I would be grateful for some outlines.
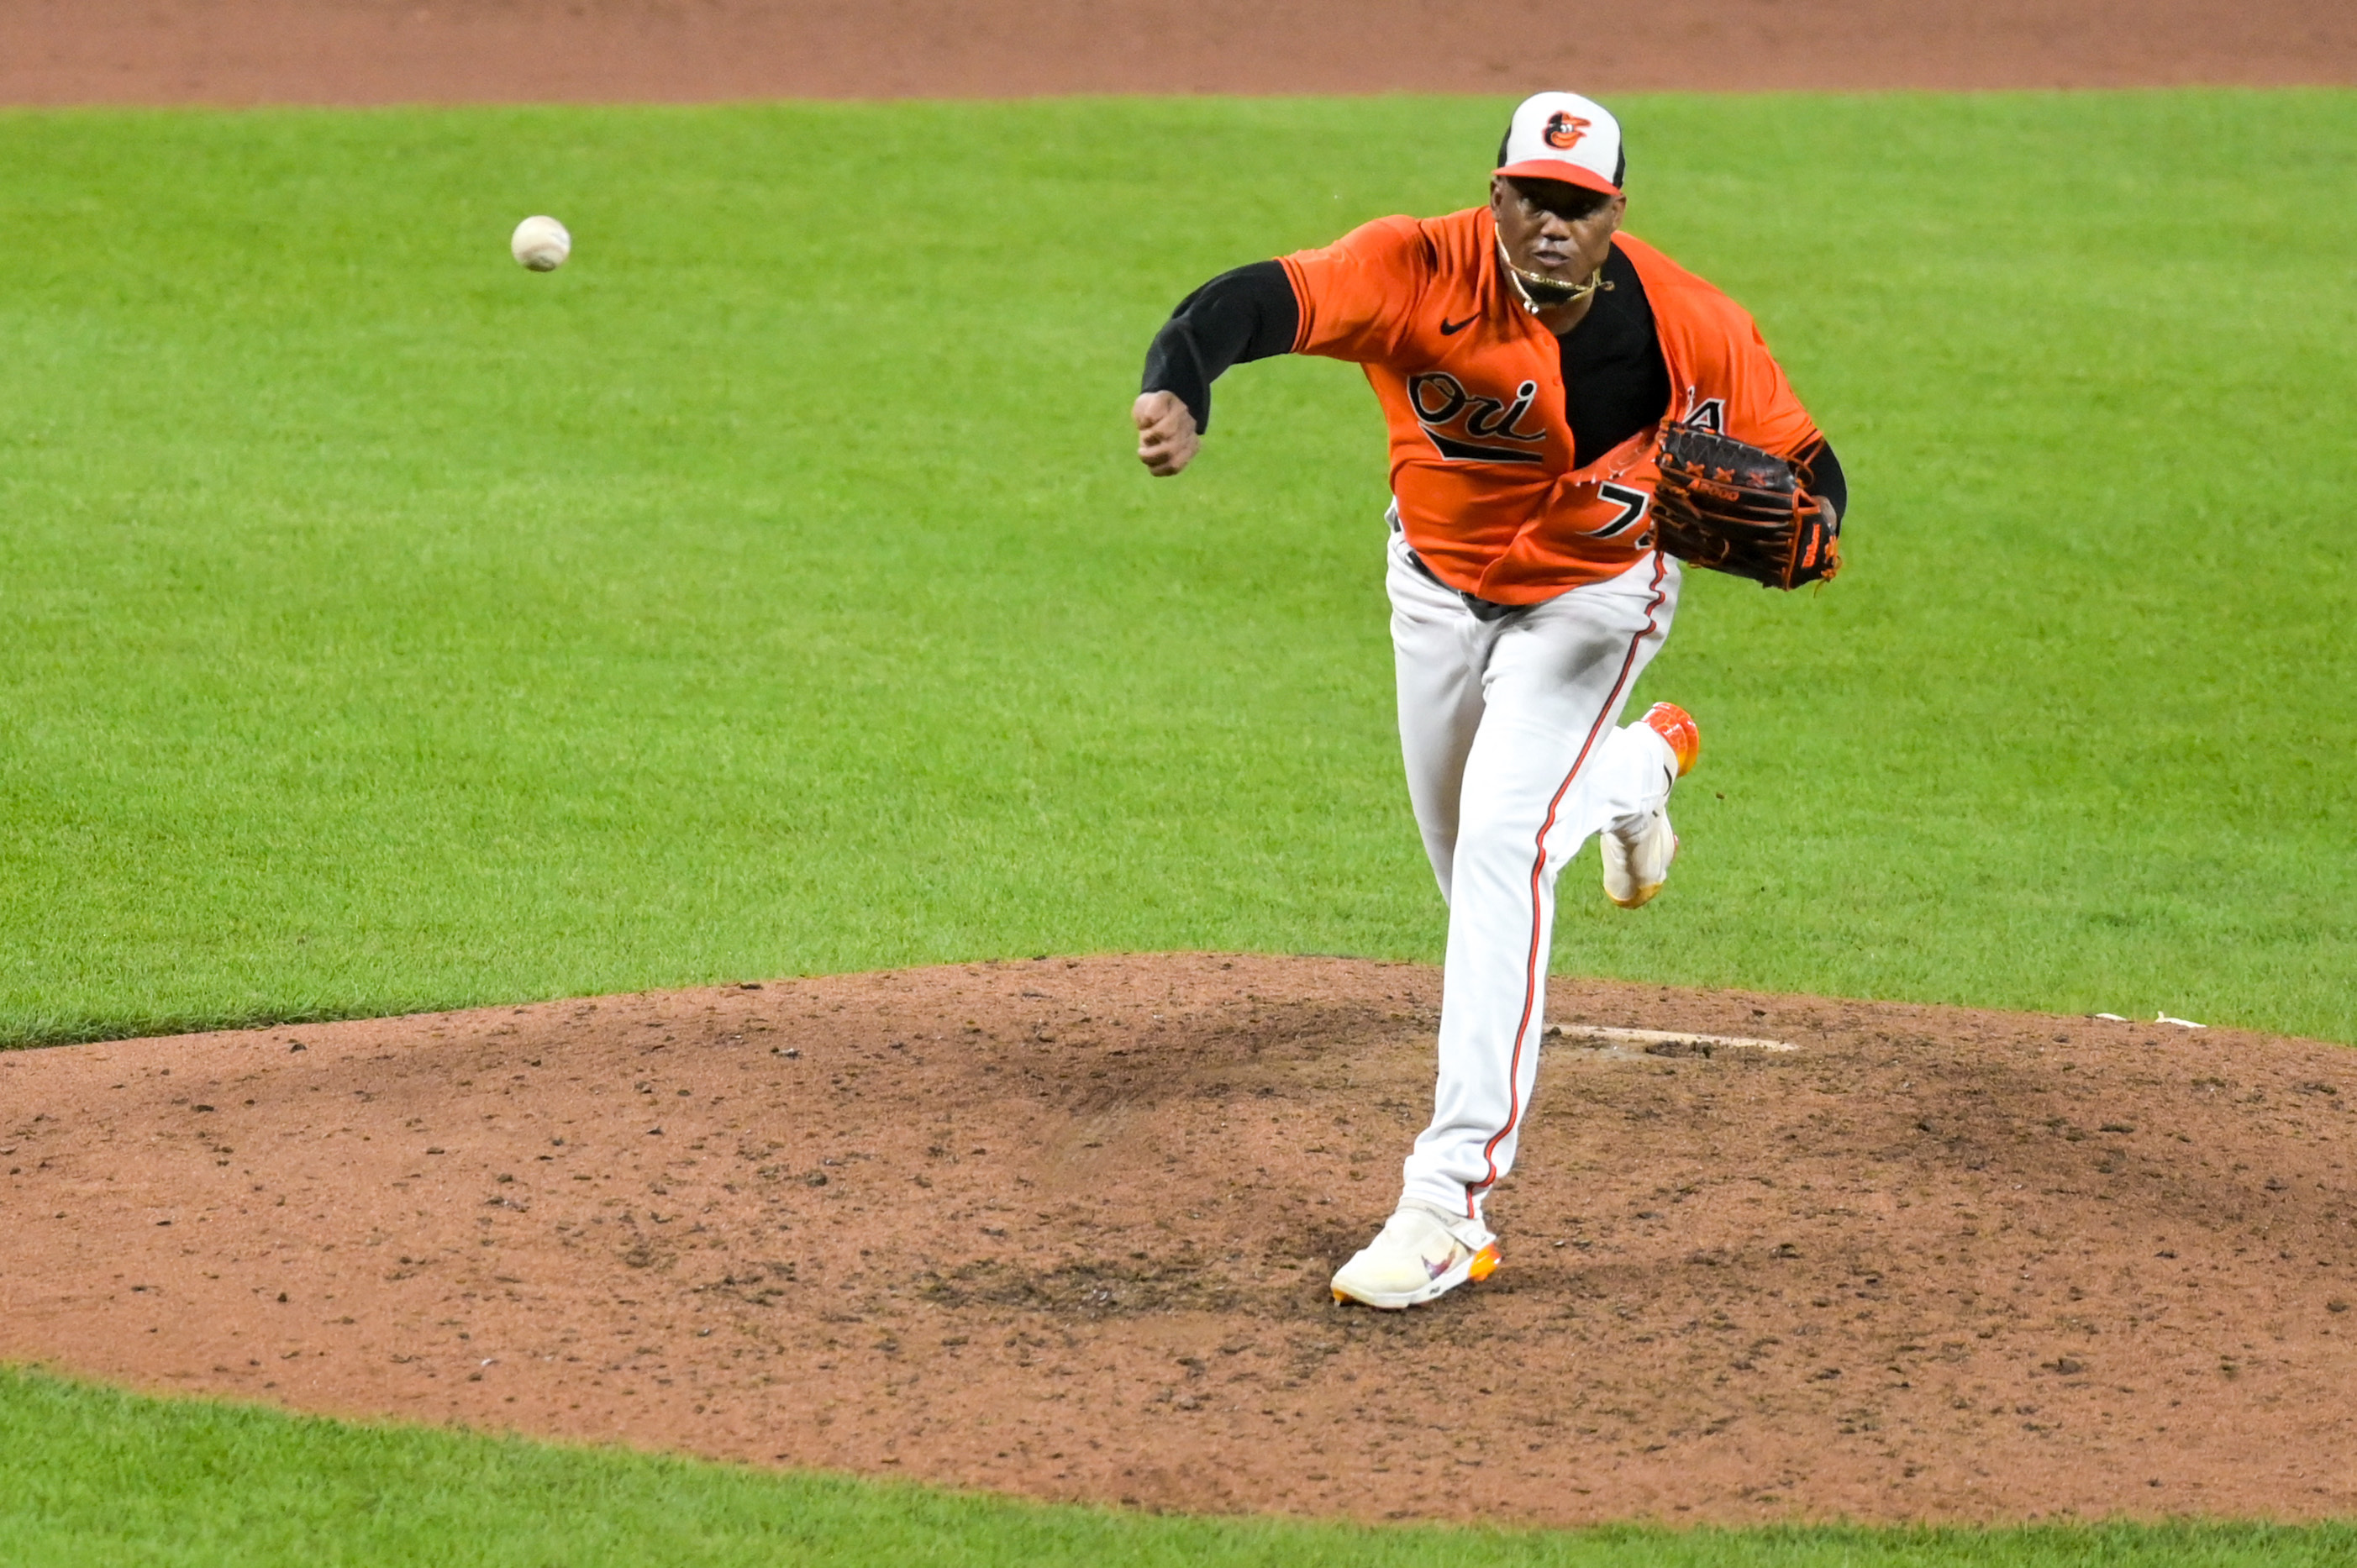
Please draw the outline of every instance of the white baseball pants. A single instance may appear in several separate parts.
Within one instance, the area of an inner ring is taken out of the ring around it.
[[[1665,803],[1678,764],[1666,740],[1642,724],[1614,727],[1632,685],[1668,634],[1680,587],[1679,564],[1653,551],[1620,576],[1487,621],[1417,567],[1402,534],[1392,532],[1388,576],[1402,746],[1413,809],[1449,914],[1434,1116],[1404,1165],[1404,1196],[1477,1219],[1488,1192],[1511,1168],[1535,1079],[1557,874],[1595,832],[1633,833]]]

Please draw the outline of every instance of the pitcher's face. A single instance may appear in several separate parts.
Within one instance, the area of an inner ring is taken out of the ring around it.
[[[1626,196],[1595,191],[1563,181],[1492,176],[1491,203],[1499,235],[1512,262],[1523,270],[1569,285],[1584,282],[1604,264],[1625,210]]]

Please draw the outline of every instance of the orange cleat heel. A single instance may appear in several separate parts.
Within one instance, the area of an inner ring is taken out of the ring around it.
[[[1698,725],[1684,708],[1669,703],[1656,703],[1642,715],[1641,722],[1660,735],[1671,746],[1678,760],[1678,777],[1683,778],[1693,769],[1698,760],[1700,745]]]

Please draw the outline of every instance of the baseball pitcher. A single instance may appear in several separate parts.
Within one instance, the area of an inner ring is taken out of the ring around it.
[[[1430,220],[1382,218],[1326,246],[1223,273],[1184,299],[1152,343],[1134,414],[1142,462],[1157,477],[1185,469],[1209,425],[1211,382],[1234,363],[1293,351],[1360,363],[1389,422],[1388,572],[1400,735],[1412,807],[1449,914],[1434,1115],[1406,1157],[1398,1208],[1331,1282],[1336,1299],[1403,1309],[1490,1274],[1501,1256],[1483,1203],[1512,1165],[1534,1083],[1557,872],[1593,834],[1600,835],[1605,892],[1632,909],[1660,892],[1678,846],[1665,805],[1700,750],[1695,719],[1668,703],[1619,726],[1630,689],[1665,639],[1678,604],[1681,559],[1788,588],[1837,571],[1846,485],[1840,466],[1741,307],[1621,228],[1625,166],[1620,125],[1605,108],[1575,93],[1542,92],[1514,110],[1484,206]]]

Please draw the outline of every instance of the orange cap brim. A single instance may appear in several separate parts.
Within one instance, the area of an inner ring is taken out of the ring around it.
[[[1621,189],[1604,177],[1589,169],[1565,160],[1548,159],[1527,159],[1501,166],[1493,171],[1497,176],[1552,180],[1609,195],[1622,194]]]

